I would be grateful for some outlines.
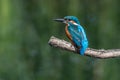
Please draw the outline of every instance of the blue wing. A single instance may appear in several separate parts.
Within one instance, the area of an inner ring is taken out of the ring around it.
[[[75,25],[71,23],[69,23],[68,30],[72,37],[72,39],[75,44],[76,45],[78,45],[76,46],[82,48],[80,50],[80,54],[82,54],[83,55],[88,46],[88,43],[85,32],[81,25]]]

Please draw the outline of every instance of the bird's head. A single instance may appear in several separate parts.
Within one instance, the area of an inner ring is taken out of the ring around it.
[[[65,16],[64,18],[60,19],[61,18],[57,19],[54,19],[55,21],[62,22],[62,23],[69,24],[69,22],[75,24],[80,24],[80,23],[77,17],[73,16]]]

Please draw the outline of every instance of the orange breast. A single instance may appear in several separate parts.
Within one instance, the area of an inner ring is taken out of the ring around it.
[[[66,36],[72,41],[72,38],[68,30],[68,26],[66,26],[65,29]]]
[[[76,46],[72,40],[72,38],[68,30],[68,26],[66,26],[65,29],[66,36],[69,38],[73,46]]]

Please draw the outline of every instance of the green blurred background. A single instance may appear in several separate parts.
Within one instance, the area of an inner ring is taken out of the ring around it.
[[[68,40],[65,35],[64,30],[64,24],[57,23],[52,20],[52,19],[57,18],[61,18],[67,15],[73,15],[79,18],[81,25],[85,28],[89,42],[89,47],[97,49],[101,48],[108,49],[114,49],[120,48],[120,8],[119,10],[120,4],[120,0],[0,0],[0,80],[120,80],[120,58],[108,59],[96,59],[84,56],[80,56],[69,52],[54,48],[49,46],[48,43],[49,38],[53,35],[59,38],[64,39],[68,41]]]

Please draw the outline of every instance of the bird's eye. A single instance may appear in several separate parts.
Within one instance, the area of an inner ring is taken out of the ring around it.
[[[68,21],[71,21],[71,19],[68,19]]]
[[[71,19],[64,18],[64,20],[69,21],[71,21]]]

